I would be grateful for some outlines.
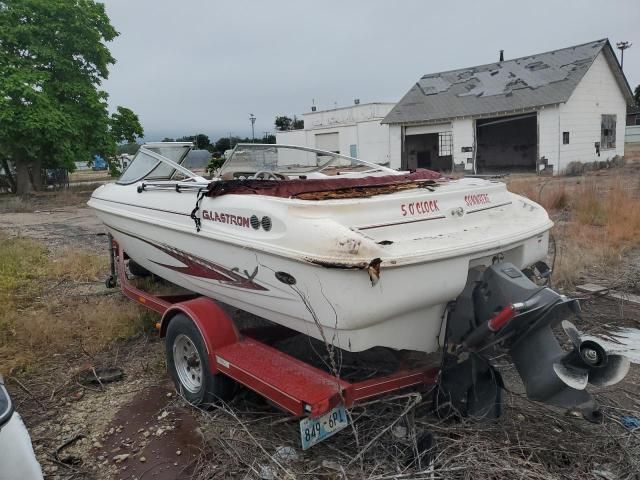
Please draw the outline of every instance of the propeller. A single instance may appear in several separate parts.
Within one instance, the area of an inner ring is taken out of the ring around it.
[[[615,384],[625,377],[630,367],[630,360],[625,355],[607,353],[601,344],[592,339],[584,340],[575,325],[567,320],[562,320],[562,327],[573,345],[574,349],[552,365],[553,369],[560,379],[568,386],[577,390],[584,390],[588,383],[599,386],[607,386]]]

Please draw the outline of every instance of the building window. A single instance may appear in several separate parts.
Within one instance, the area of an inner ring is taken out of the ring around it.
[[[349,155],[353,158],[357,158],[357,145],[355,144],[351,144],[350,147],[350,153]]]
[[[616,148],[616,114],[603,114],[601,117],[601,140],[600,144],[602,150],[612,149]]]
[[[564,145],[568,145],[570,142],[570,136],[569,132],[563,132],[563,143]]]
[[[452,132],[438,132],[439,142],[439,156],[442,157],[447,156],[451,156],[453,147],[452,138]]]

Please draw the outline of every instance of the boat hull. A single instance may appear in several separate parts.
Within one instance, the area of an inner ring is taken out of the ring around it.
[[[431,352],[438,350],[444,326],[446,305],[460,294],[466,283],[468,268],[480,264],[490,264],[496,255],[521,267],[526,266],[546,255],[548,236],[545,232],[507,244],[502,244],[461,255],[384,267],[377,282],[372,280],[366,268],[346,268],[336,265],[319,265],[308,259],[283,256],[267,252],[252,245],[220,241],[198,234],[190,223],[187,228],[172,228],[168,222],[154,222],[151,216],[144,221],[114,209],[101,208],[94,202],[98,215],[127,254],[146,269],[175,284],[350,351],[361,351],[376,346]]]

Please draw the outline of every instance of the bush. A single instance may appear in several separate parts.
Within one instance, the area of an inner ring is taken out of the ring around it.
[[[625,166],[626,162],[625,158],[623,156],[615,155],[611,160],[611,167],[616,168],[621,168]]]
[[[585,166],[586,165],[581,162],[577,161],[571,161],[567,166],[565,170],[565,175],[570,176],[577,176],[582,175],[585,171]]]
[[[584,163],[579,161],[574,161],[570,162],[565,169],[564,174],[567,176],[579,176],[591,171],[613,168],[621,168],[626,164],[624,157],[616,155],[610,159],[602,160],[596,160],[598,161]]]
[[[217,173],[222,166],[225,162],[226,161],[224,157],[212,157],[207,167],[207,172],[211,175],[216,177]]]

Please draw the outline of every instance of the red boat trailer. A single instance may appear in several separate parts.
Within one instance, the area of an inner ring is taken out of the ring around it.
[[[125,296],[162,315],[161,321],[156,325],[162,338],[166,335],[168,325],[177,314],[186,315],[197,326],[206,347],[210,374],[221,373],[259,394],[286,411],[297,416],[309,415],[317,418],[340,404],[350,407],[358,402],[405,388],[437,384],[440,370],[432,365],[423,365],[411,368],[402,366],[394,373],[357,382],[346,381],[289,355],[261,341],[253,330],[239,331],[230,316],[212,299],[196,295],[153,295],[132,285],[127,276],[125,262],[125,253],[109,235],[111,242],[111,263],[112,275],[107,281],[108,286],[115,287],[116,275]]]

